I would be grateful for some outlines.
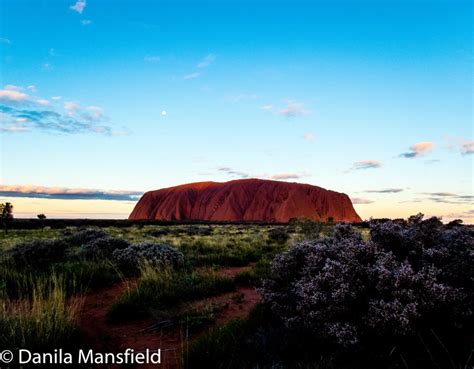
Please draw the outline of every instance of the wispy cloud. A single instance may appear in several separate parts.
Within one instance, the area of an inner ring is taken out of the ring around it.
[[[0,37],[0,43],[7,44],[11,44],[11,40],[10,40],[6,38]]]
[[[270,179],[279,180],[298,179],[303,177],[305,176],[300,174],[294,173],[279,173],[272,175],[269,177]]]
[[[35,101],[39,104],[44,106],[49,105],[49,100],[45,99],[38,99]]]
[[[311,112],[305,109],[305,107],[303,103],[292,100],[287,100],[286,105],[280,109],[278,110],[277,114],[288,118],[298,117],[302,116],[307,115]]]
[[[383,163],[380,162],[375,160],[364,160],[360,161],[354,162],[353,167],[353,169],[360,170],[368,169],[379,168],[383,167]]]
[[[307,141],[312,142],[315,140],[315,137],[313,133],[312,132],[308,132],[303,135],[303,139]]]
[[[210,66],[215,59],[216,58],[214,54],[209,54],[196,65],[197,70],[182,77],[183,80],[190,80],[195,79],[201,76],[202,74],[201,70]]]
[[[111,128],[104,124],[102,119],[96,119],[91,116],[81,115],[76,117],[51,110],[34,110],[26,108],[21,108],[9,107],[4,105],[0,105],[0,111],[4,117],[0,121],[0,130],[4,132],[25,132],[35,130],[46,131],[58,133],[74,134],[91,132],[100,134],[111,135],[112,131]]]
[[[441,197],[450,197],[457,196],[456,194],[449,192],[425,192],[421,194],[427,195]]]
[[[369,190],[364,191],[364,192],[371,193],[399,193],[404,191],[404,189],[400,188],[387,188],[387,189]]]
[[[308,176],[307,174],[303,173],[286,172],[282,173],[270,174],[263,174],[257,175],[246,172],[239,170],[234,169],[230,167],[223,166],[217,168],[218,171],[225,173],[234,177],[245,179],[243,178],[261,178],[275,180],[279,180],[300,179]]]
[[[41,69],[45,71],[50,71],[54,69],[54,67],[50,62],[46,62],[41,65]]]
[[[416,158],[421,156],[429,152],[433,149],[435,143],[431,142],[420,142],[410,146],[409,151],[401,154],[398,156],[405,158]]]
[[[0,196],[9,197],[17,197],[40,198],[52,199],[75,200],[79,199],[90,200],[106,200],[129,201],[136,201],[144,192],[132,191],[123,191],[103,190],[76,188],[48,187],[32,185],[0,185]]]
[[[206,68],[208,67],[215,61],[216,57],[214,54],[209,54],[203,58],[197,65],[197,68]]]
[[[87,26],[91,24],[92,22],[91,20],[85,19],[83,20],[80,21],[80,22],[82,26]]]
[[[194,72],[189,74],[188,74],[184,76],[183,75],[183,80],[189,80],[197,78],[202,74],[198,72]]]
[[[264,111],[272,111],[273,109],[273,105],[269,104],[261,106],[260,105],[260,109]]]
[[[144,56],[144,61],[150,63],[156,63],[160,62],[161,58],[160,56],[154,55]]]
[[[8,84],[4,86],[4,90],[19,91],[23,90],[23,88],[22,87],[10,84]]]
[[[13,103],[11,102],[17,103],[27,101],[28,97],[28,95],[24,93],[14,89],[3,89],[5,90],[0,90],[0,102],[8,102]]]
[[[470,155],[474,153],[474,140],[466,138],[460,137],[455,137],[447,135],[443,137],[445,142],[444,147],[451,151],[455,151],[460,152],[463,156]]]
[[[469,140],[471,141],[467,141],[460,144],[460,150],[463,155],[474,154],[474,140]]]
[[[459,194],[448,192],[425,192],[420,194],[428,197],[424,200],[428,200],[439,203],[456,204],[474,204],[474,195]]]
[[[257,100],[260,97],[256,94],[247,93],[243,93],[238,95],[230,96],[224,98],[224,101],[232,103],[237,103],[245,101]]]
[[[360,204],[358,205],[367,204],[371,204],[375,202],[373,201],[368,199],[360,198],[351,198],[352,203],[355,204]]]
[[[51,104],[50,100],[35,96],[31,96],[21,91],[24,88],[13,85],[7,85],[8,89],[0,90],[0,131],[15,133],[37,130],[60,133],[65,133],[70,134],[91,132],[101,134],[110,135],[114,134],[107,123],[109,119],[104,114],[101,108],[95,105],[83,106],[73,101],[66,101],[63,106],[63,109],[55,103]],[[36,91],[31,84],[28,89]]]
[[[451,213],[446,215],[445,217],[451,219],[467,219],[469,220],[474,219],[474,210],[466,210],[468,211],[464,211],[456,213]]]
[[[71,113],[71,112],[75,112],[79,107],[79,106],[76,102],[70,101],[66,101],[63,106],[65,110],[66,110]]]
[[[227,174],[241,178],[248,178],[250,177],[249,173],[248,173],[241,171],[235,170],[229,167],[219,167],[216,169],[220,172],[223,172]]]
[[[278,108],[271,104],[267,104],[259,107],[261,110],[265,111],[281,116],[288,118],[293,118],[308,115],[312,112],[306,109],[304,103],[289,99],[284,101],[284,106]]]
[[[86,6],[86,1],[84,0],[78,0],[75,4],[70,6],[69,8],[74,11],[80,14],[82,14]]]

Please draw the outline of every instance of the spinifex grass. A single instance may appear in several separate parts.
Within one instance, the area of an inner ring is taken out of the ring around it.
[[[81,303],[81,298],[66,299],[65,280],[63,276],[52,274],[49,278],[43,277],[26,279],[21,283],[29,283],[28,289],[32,294],[27,298],[13,300],[3,295],[0,308],[0,346],[12,349],[21,348],[44,350],[71,344],[76,336],[75,320]]]
[[[128,320],[146,316],[158,316],[160,311],[175,307],[179,304],[183,302],[207,297],[234,290],[234,284],[232,279],[220,276],[213,272],[209,271],[190,272],[156,268],[150,264],[144,263],[141,267],[141,275],[136,286],[130,287],[112,308],[109,312],[109,319],[113,321]]]

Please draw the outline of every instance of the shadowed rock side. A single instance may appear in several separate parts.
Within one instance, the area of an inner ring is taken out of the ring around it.
[[[203,182],[187,184],[148,192],[143,195],[129,216],[129,220],[167,220],[244,221],[287,222],[292,218],[302,218],[306,217],[315,220],[327,221],[331,216],[334,221],[357,222],[362,220],[355,211],[349,198],[346,194],[331,191],[313,185],[254,179],[245,179],[221,183],[217,182]]]

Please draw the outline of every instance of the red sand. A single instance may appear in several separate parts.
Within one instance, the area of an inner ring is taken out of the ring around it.
[[[86,295],[79,318],[79,326],[89,345],[97,352],[121,352],[128,348],[138,351],[162,349],[162,362],[159,367],[165,369],[179,369],[182,365],[182,358],[189,344],[198,337],[210,329],[224,325],[232,319],[245,318],[251,310],[261,299],[255,289],[247,287],[238,287],[236,291],[192,302],[191,306],[205,306],[210,303],[225,304],[225,308],[216,314],[216,320],[190,336],[177,325],[156,332],[145,330],[157,321],[148,319],[123,323],[112,324],[106,321],[107,312],[116,300],[125,292],[127,287],[126,283],[119,283],[111,287],[103,289]],[[225,268],[218,271],[220,275],[231,277],[242,271],[248,270],[251,266],[243,267]],[[238,302],[231,298],[236,294],[242,294],[243,298]],[[136,366],[142,369],[158,367],[150,364]],[[119,368],[119,365],[103,365],[102,368]],[[136,282],[131,281],[128,285],[132,285]]]
[[[346,194],[336,192],[306,184],[254,179],[245,179],[221,183],[215,182],[203,182],[187,184],[158,190],[145,193],[136,205],[129,217],[130,221],[148,219],[172,221],[177,220],[240,221],[288,222],[291,218],[308,218],[320,221],[326,221],[331,217],[335,221],[358,222],[362,220],[355,211],[349,198]]]

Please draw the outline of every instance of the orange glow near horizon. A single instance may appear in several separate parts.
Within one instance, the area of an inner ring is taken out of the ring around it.
[[[0,202],[11,202],[14,206],[14,216],[17,218],[36,218],[37,214],[43,213],[49,218],[87,218],[110,219],[126,219],[133,209],[137,202],[131,201],[99,200],[71,200],[51,199],[12,197],[1,197]],[[424,202],[411,202],[401,203],[397,201],[382,200],[369,204],[354,204],[355,209],[362,219],[377,218],[406,218],[411,215],[421,212],[427,216],[440,216],[444,221],[448,221],[458,218],[463,219],[465,224],[474,224],[474,216],[468,213],[471,209],[468,204],[464,206],[426,201]]]
[[[11,202],[14,206],[13,213],[16,218],[36,218],[38,214],[43,213],[49,218],[88,218],[111,219],[126,219],[135,206],[135,202],[131,201],[95,200],[69,200],[51,199],[31,198],[6,197],[0,198],[0,202]]]

